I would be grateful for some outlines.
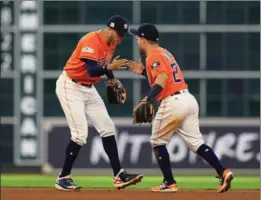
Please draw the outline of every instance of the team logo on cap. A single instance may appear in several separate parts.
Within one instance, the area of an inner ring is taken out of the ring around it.
[[[128,29],[128,24],[124,24],[124,29]]]
[[[111,22],[110,25],[110,27],[115,27],[115,23],[113,22]]]

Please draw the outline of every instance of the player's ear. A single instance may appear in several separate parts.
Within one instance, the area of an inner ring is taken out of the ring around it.
[[[108,29],[108,33],[107,31],[109,38],[111,35],[111,29]]]
[[[144,46],[146,40],[143,38],[141,38],[141,42]]]
[[[112,29],[109,28],[107,34],[108,32],[108,36],[111,37],[112,35]]]

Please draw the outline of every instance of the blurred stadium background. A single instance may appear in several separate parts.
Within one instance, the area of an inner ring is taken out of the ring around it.
[[[247,174],[259,175],[260,159],[260,22],[260,1],[115,1],[39,1],[1,1],[1,109],[1,172],[34,172],[57,173],[62,166],[64,155],[64,150],[70,136],[65,118],[55,94],[55,82],[63,67],[78,41],[85,33],[103,28],[110,16],[116,14],[125,16],[132,27],[136,27],[141,23],[148,22],[156,24],[160,31],[160,45],[170,50],[176,57],[179,64],[183,70],[191,91],[196,97],[200,105],[201,128],[207,143],[212,146],[227,167],[238,170],[240,174]],[[146,80],[127,71],[115,73],[128,90],[128,99],[125,107],[110,105],[105,101],[109,113],[117,125],[118,145],[121,159],[125,168],[137,168],[147,173],[154,174],[160,173],[151,152],[149,141],[150,133],[150,125],[133,126],[131,117],[133,106],[148,92],[148,86]],[[102,148],[100,139],[94,128],[90,126],[87,145],[82,150],[75,164],[74,173],[106,173],[111,174],[110,166]],[[214,174],[213,170],[189,151],[181,139],[175,136],[169,145],[170,154],[174,173],[186,174],[205,173]],[[118,48],[116,54],[129,59],[138,60],[139,54],[134,37],[126,37],[124,42]],[[105,99],[103,82],[97,85],[101,97]]]

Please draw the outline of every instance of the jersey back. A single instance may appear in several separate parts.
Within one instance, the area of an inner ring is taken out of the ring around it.
[[[159,74],[163,72],[167,74],[168,76],[167,82],[164,88],[158,96],[156,97],[158,101],[159,101],[172,94],[173,94],[178,91],[185,89],[189,88],[188,87],[184,79],[183,73],[182,72],[175,58],[170,52],[163,48],[158,48],[154,49],[147,57],[146,62],[146,67],[149,83],[151,87],[153,87],[155,83],[156,79]]]

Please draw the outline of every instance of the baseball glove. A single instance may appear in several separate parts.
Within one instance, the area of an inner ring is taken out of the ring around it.
[[[155,109],[153,104],[147,101],[147,96],[140,101],[140,103],[134,108],[133,115],[133,124],[138,123],[151,123],[155,116]]]
[[[126,100],[127,96],[126,90],[123,86],[119,80],[115,80],[113,83],[109,83],[109,81],[106,85],[106,93],[107,99],[110,104],[124,104]]]

